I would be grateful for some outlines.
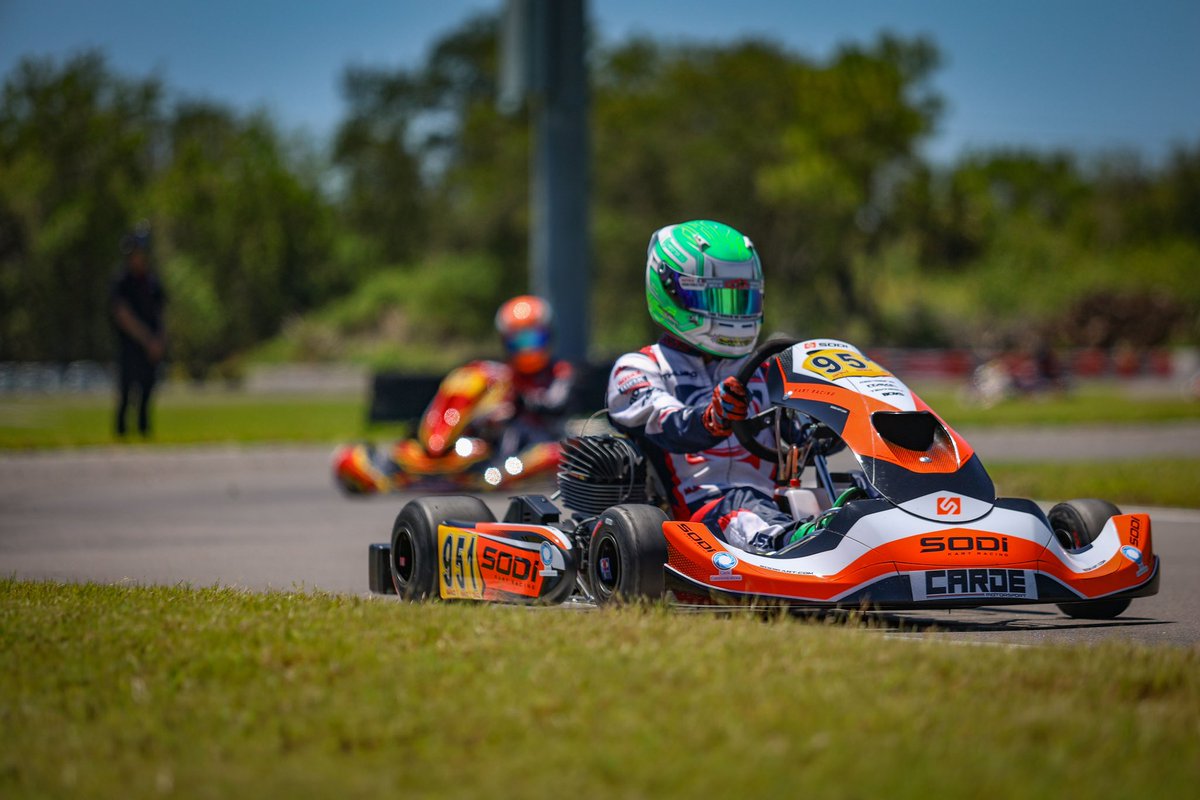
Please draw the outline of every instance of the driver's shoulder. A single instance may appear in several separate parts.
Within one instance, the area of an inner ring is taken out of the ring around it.
[[[610,380],[616,379],[618,375],[629,370],[637,370],[645,372],[657,372],[661,371],[659,360],[649,346],[640,350],[623,354],[616,359],[610,374]]]

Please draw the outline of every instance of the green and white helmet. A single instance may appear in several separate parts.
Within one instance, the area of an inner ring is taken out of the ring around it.
[[[666,226],[651,235],[647,254],[646,287],[648,308],[652,319],[671,334],[704,352],[723,358],[740,357],[753,351],[762,324],[763,273],[757,253],[750,239],[728,225],[712,221],[700,220]]]

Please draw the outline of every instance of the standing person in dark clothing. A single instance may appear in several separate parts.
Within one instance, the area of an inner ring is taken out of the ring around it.
[[[118,342],[118,398],[115,427],[116,435],[122,438],[126,432],[126,412],[132,390],[136,385],[138,392],[138,431],[143,437],[150,433],[149,404],[156,381],[158,366],[165,353],[164,305],[165,294],[157,277],[151,269],[149,247],[150,243],[148,226],[140,225],[135,231],[121,238],[121,251],[124,258],[123,268],[111,285],[109,303]]]

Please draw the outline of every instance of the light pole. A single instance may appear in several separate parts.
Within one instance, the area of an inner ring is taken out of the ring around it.
[[[588,205],[589,188],[587,115],[589,103],[584,48],[585,0],[507,0],[503,19],[502,42],[501,106],[512,109],[528,99],[534,124],[534,150],[531,161],[530,277],[533,292],[547,299],[554,308],[557,349],[562,357],[581,364],[588,356],[590,244]]]

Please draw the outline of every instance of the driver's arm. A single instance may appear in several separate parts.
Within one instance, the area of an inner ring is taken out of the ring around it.
[[[715,432],[705,424],[704,414],[717,400],[704,405],[688,406],[668,391],[654,360],[640,352],[621,356],[614,366],[607,388],[607,409],[613,424],[620,429],[644,438],[665,451],[679,453],[695,453],[711,448],[728,436],[728,432]]]
[[[125,300],[118,298],[112,301],[112,313],[116,325],[131,338],[140,345],[152,362],[157,362],[162,358],[164,347],[161,337],[155,334],[137,318]]]
[[[557,361],[552,368],[552,380],[548,386],[529,389],[520,398],[521,405],[527,410],[549,416],[565,414],[574,384],[574,369],[568,361]]]

